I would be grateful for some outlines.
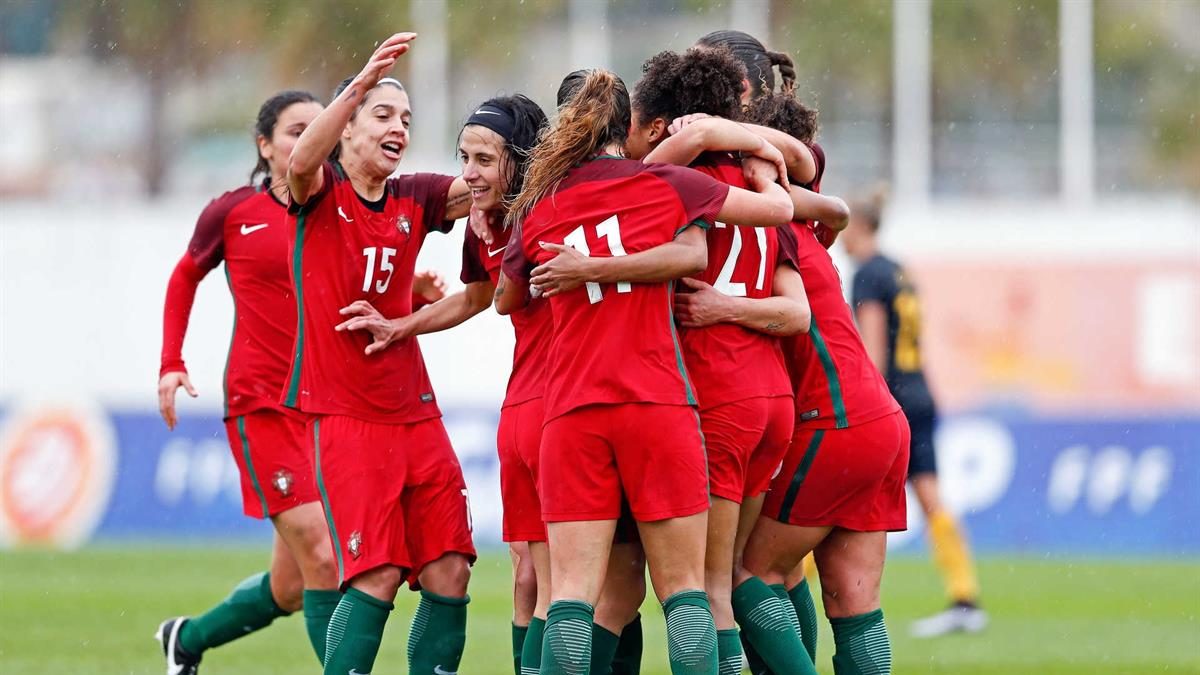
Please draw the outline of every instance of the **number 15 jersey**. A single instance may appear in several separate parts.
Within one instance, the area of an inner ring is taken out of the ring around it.
[[[545,395],[547,421],[584,405],[639,402],[683,405],[697,403],[682,358],[673,318],[672,283],[638,284],[590,284],[550,298],[554,329]],[[722,207],[730,187],[691,169],[602,156],[574,168],[552,193],[538,202],[513,234],[504,263],[505,274],[513,280],[527,280],[531,261],[542,264],[556,255],[540,247],[539,242],[563,243],[589,256],[620,256],[647,250],[670,241],[691,224],[709,227]]]
[[[311,414],[338,414],[378,423],[407,423],[441,417],[416,338],[400,340],[369,356],[364,353],[372,338],[367,331],[336,332],[335,327],[347,318],[338,312],[358,299],[367,301],[387,319],[405,316],[412,313],[412,284],[416,258],[428,231],[447,232],[454,223],[445,221],[446,199],[453,177],[433,174],[417,174],[388,178],[382,202],[368,203],[360,198],[339,165],[325,163],[323,188],[302,205],[293,204],[288,208],[291,233],[291,274],[299,310],[297,335],[289,375],[283,395],[283,404]]]

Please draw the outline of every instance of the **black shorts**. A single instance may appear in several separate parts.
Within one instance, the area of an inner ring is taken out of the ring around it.
[[[934,446],[934,434],[937,418],[935,409],[931,406],[920,405],[903,408],[908,420],[911,432],[910,458],[908,468],[908,475],[910,479],[914,476],[924,473],[936,475],[937,471],[936,452]]]

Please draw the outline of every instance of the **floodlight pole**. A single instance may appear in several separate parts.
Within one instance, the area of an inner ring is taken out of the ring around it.
[[[1093,60],[1093,0],[1059,0],[1060,118],[1060,194],[1063,201],[1075,205],[1087,205],[1093,202],[1095,187]]]
[[[611,28],[607,21],[608,3],[594,0],[569,0],[568,11],[571,69],[590,68],[611,68],[610,43]]]
[[[931,0],[893,0],[894,25],[893,30],[893,152],[892,165],[893,197],[898,200],[925,202],[930,199],[932,161],[931,78]]]
[[[451,118],[449,102],[450,93],[448,19],[447,0],[421,0],[410,3],[410,20],[414,31],[420,35],[419,42],[404,58],[411,59],[410,82],[403,83],[411,90],[414,124],[419,131],[410,137],[410,146],[415,157],[432,159],[440,152],[449,157],[445,150],[449,141],[448,124]]]

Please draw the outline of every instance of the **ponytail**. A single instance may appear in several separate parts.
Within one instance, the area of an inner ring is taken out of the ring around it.
[[[772,66],[778,68],[781,80],[780,87],[780,92],[786,94],[792,94],[796,86],[796,73],[794,64],[792,58],[787,54],[783,52],[766,52]]]
[[[537,202],[549,195],[574,167],[587,160],[610,144],[624,145],[632,117],[629,95],[624,82],[611,71],[596,69],[589,72],[579,88],[559,110],[558,119],[533,149],[525,175],[524,188],[511,205],[506,222],[510,226],[523,220]]]

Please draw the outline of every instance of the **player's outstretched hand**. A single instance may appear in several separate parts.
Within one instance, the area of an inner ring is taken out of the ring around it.
[[[533,269],[530,278],[531,288],[539,290],[544,297],[551,297],[576,288],[591,280],[589,263],[591,259],[572,247],[546,242],[538,242],[542,249],[558,254],[552,259]]]
[[[494,212],[485,212],[473,206],[469,210],[468,225],[472,232],[481,240],[489,246],[495,243],[490,227],[491,222],[498,215]]]
[[[695,279],[686,277],[679,280],[684,292],[676,292],[674,307],[675,316],[680,326],[688,328],[701,328],[726,321],[728,297],[718,291],[711,285]]]
[[[394,34],[385,40],[374,52],[363,69],[355,78],[357,84],[361,86],[360,91],[367,91],[373,88],[391,69],[395,64],[398,57],[407,52],[410,48],[409,42],[416,38],[418,34],[411,32],[401,32]]]
[[[413,279],[413,293],[423,298],[430,303],[436,302],[445,297],[449,287],[444,277],[439,271],[430,269],[416,272]]]
[[[338,331],[364,330],[372,336],[372,342],[365,348],[365,354],[370,355],[384,349],[400,337],[395,323],[385,317],[367,301],[358,300],[340,310],[340,315],[351,317],[334,328]]]
[[[786,162],[781,151],[771,144],[764,140],[756,151],[743,159],[743,173],[752,190],[763,193],[770,183],[778,183],[786,190],[790,189]]]
[[[195,398],[199,395],[191,383],[187,372],[175,371],[164,374],[160,379],[158,386],[158,394],[160,414],[170,430],[174,429],[177,423],[177,417],[175,405],[176,392],[179,387],[183,387],[191,397]]]

